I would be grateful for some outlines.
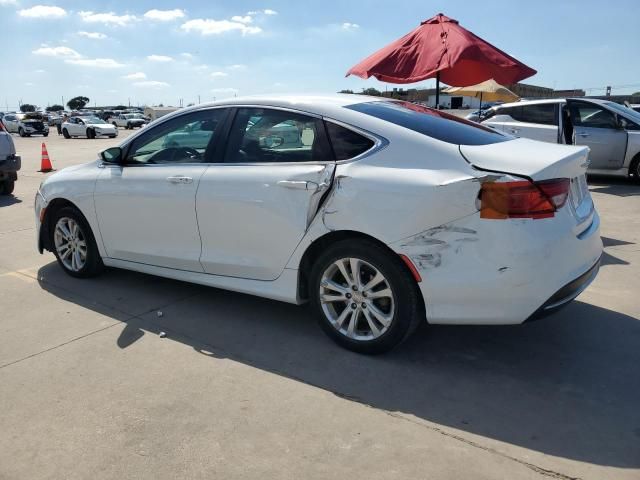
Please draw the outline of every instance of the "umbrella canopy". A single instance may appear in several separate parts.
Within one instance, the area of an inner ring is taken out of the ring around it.
[[[347,72],[347,76],[354,75],[367,79],[371,76],[385,82],[403,84],[416,82],[431,78],[436,78],[451,86],[463,86],[476,84],[493,78],[498,82],[504,84],[515,83],[533,75],[537,72],[460,26],[457,21],[439,13],[432,18],[421,23],[419,27],[368,57]]]
[[[478,97],[482,100],[490,102],[511,102],[519,100],[519,96],[514,93],[505,87],[499,84],[495,80],[491,79],[479,84],[465,87],[451,87],[444,90],[444,93],[460,95],[461,96]]]

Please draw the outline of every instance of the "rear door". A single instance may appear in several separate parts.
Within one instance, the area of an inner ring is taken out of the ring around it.
[[[279,276],[316,214],[321,200],[331,185],[335,164],[322,119],[317,117],[290,110],[256,107],[237,108],[229,130],[226,148],[218,152],[218,162],[210,165],[201,179],[196,198],[196,207],[202,246],[201,262],[205,272],[218,275],[264,280],[274,280]]]
[[[622,167],[626,153],[628,137],[627,132],[619,127],[615,114],[598,104],[582,101],[568,100],[569,112],[574,131],[574,144],[588,146],[590,150],[590,168],[599,169],[617,169]]]

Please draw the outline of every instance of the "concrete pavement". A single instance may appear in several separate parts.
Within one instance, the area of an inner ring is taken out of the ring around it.
[[[640,279],[640,186],[604,178],[591,179],[591,190],[601,215],[605,250],[601,272],[594,284],[570,307],[542,321],[515,327],[423,327],[411,340],[387,356],[362,357],[338,348],[322,334],[305,308],[114,269],[92,280],[76,280],[61,272],[52,254],[37,254],[33,226],[33,197],[43,175],[38,173],[41,138],[14,138],[24,161],[14,197],[0,199],[0,479],[79,478],[431,478],[518,479],[523,478],[640,479],[640,304],[636,298]],[[99,149],[118,143],[111,140],[64,140],[51,135],[46,141],[55,169],[93,159]]]

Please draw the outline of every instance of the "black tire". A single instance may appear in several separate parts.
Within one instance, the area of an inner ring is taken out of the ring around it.
[[[24,130],[21,126],[18,131],[19,136],[21,137],[25,137],[26,135]]]
[[[44,133],[43,135],[44,137],[48,137],[49,133]]]
[[[421,294],[416,282],[398,256],[373,241],[364,240],[344,240],[333,244],[322,253],[313,265],[310,275],[309,288],[310,304],[324,332],[341,346],[358,353],[369,354],[377,354],[384,353],[396,347],[410,336],[421,323],[426,322]],[[394,314],[387,330],[378,337],[367,340],[359,340],[350,338],[336,329],[324,313],[320,299],[320,288],[323,274],[333,263],[342,258],[357,258],[366,262],[377,269],[385,278],[392,292],[395,305]]]
[[[116,138],[116,135],[111,135],[108,137],[112,139]]]
[[[93,129],[87,129],[86,134],[87,138],[90,139],[94,139],[95,137],[95,131],[94,133]]]
[[[13,193],[15,185],[15,181],[13,180],[5,180],[2,182],[0,182],[0,195],[9,195]]]
[[[67,129],[66,128],[62,130],[62,133],[65,139],[67,139],[71,138],[69,134]]]
[[[132,129],[132,127],[131,123],[127,123],[126,128],[126,129],[130,130],[128,129]]]
[[[637,155],[633,160],[630,166],[629,172],[629,176],[636,182],[634,183],[640,184],[640,155]]]
[[[59,264],[68,275],[78,278],[88,278],[93,277],[101,273],[104,269],[104,265],[100,256],[96,243],[95,238],[88,223],[80,211],[73,207],[65,207],[53,213],[53,217],[49,223],[50,227],[50,245]],[[87,256],[85,264],[80,270],[76,271],[67,268],[62,261],[55,245],[55,229],[58,222],[63,217],[71,218],[78,224],[83,238],[87,246]]]

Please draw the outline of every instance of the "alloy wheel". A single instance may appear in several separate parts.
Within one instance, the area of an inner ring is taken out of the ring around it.
[[[87,245],[85,236],[76,220],[68,217],[61,217],[56,224],[54,232],[54,241],[55,247],[61,262],[68,269],[74,272],[78,272],[85,266],[87,259]]]
[[[385,333],[391,325],[395,312],[395,297],[389,282],[379,270],[368,262],[357,258],[340,258],[328,266],[321,278],[319,295],[322,309],[326,317],[334,328],[343,335],[353,340],[366,341],[376,339]]]

